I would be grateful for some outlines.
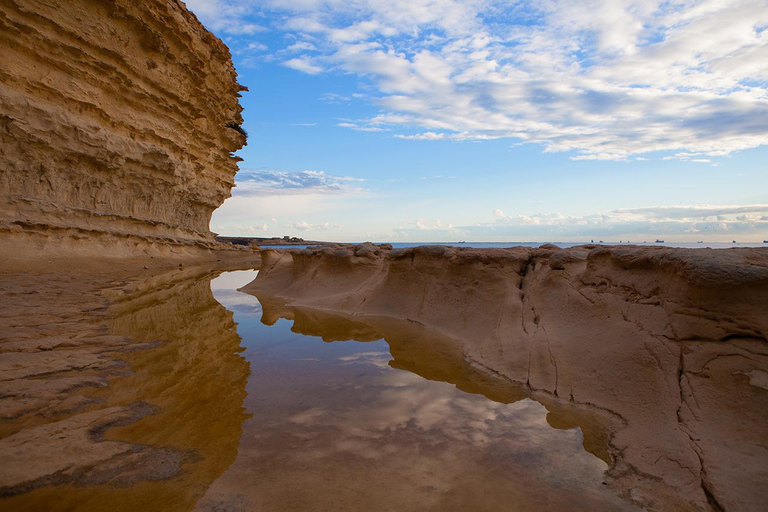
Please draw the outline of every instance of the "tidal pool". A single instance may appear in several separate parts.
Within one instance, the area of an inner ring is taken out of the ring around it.
[[[233,313],[244,351],[241,355],[251,364],[244,405],[250,416],[244,423],[235,462],[213,483],[196,506],[202,510],[613,510],[630,508],[603,485],[607,440],[596,427],[587,443],[581,430],[565,411],[550,412],[517,387],[471,367],[452,343],[407,322],[382,319],[361,319],[293,308],[268,297],[259,298],[235,291],[256,277],[256,271],[230,272],[211,281],[214,297]]]
[[[358,318],[293,307],[268,295],[257,297],[236,291],[256,277],[256,271],[219,272],[212,268],[186,268],[157,274],[92,278],[79,292],[67,276],[24,277],[4,287],[2,298],[10,328],[0,332],[5,347],[28,347],[11,354],[9,369],[0,401],[0,456],[0,510],[161,511],[341,511],[628,510],[632,506],[602,483],[608,465],[609,417],[537,395],[535,402],[525,389],[471,364],[464,358],[460,343],[438,335],[413,322],[375,317]]]

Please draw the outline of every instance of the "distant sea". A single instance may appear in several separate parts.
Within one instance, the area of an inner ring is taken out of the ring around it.
[[[545,244],[550,244],[565,248],[593,243],[608,246],[625,245],[648,246],[658,246],[682,248],[692,248],[696,249],[703,248],[721,249],[739,247],[768,247],[768,243],[757,243],[693,242],[634,242],[630,241],[612,242],[586,241],[582,242],[410,242],[406,243],[396,242],[374,242],[378,243],[390,243],[395,248],[404,248],[431,245],[437,245],[459,247],[484,248],[506,248],[519,246],[530,247],[538,247]],[[264,246],[271,248],[306,248],[310,245],[277,245],[275,246]]]

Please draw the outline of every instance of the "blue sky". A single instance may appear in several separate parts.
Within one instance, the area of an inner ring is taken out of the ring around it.
[[[223,235],[290,236],[337,241],[562,241],[646,239],[728,241],[761,241],[768,238],[768,5],[764,0],[644,1],[601,0],[524,2],[481,0],[294,0],[189,0],[186,5],[231,48],[240,83],[251,89],[241,99],[250,143],[238,154],[244,159],[232,197],[215,213],[210,228]]]

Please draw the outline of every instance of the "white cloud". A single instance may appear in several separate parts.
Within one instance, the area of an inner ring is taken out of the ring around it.
[[[285,226],[286,228],[302,231],[326,231],[330,229],[342,229],[344,224],[332,224],[328,222],[324,222],[312,224],[305,221],[299,221],[297,222],[291,223]]]
[[[328,92],[330,93],[325,93],[321,95],[319,99],[324,102],[330,104],[338,104],[347,103],[351,101],[350,97],[342,95],[336,93]]]
[[[320,66],[311,62],[311,60],[307,57],[304,56],[296,58],[290,59],[282,63],[284,66],[312,75],[321,73],[325,70]]]
[[[258,42],[251,42],[246,46],[245,50],[259,52],[265,51],[269,48],[266,45]]]
[[[196,14],[201,21],[210,29],[220,34],[228,34],[240,36],[251,35],[267,30],[261,25],[248,20],[248,16],[253,12],[253,6],[246,1],[236,0],[185,0],[187,7]]]
[[[315,51],[317,49],[313,43],[305,41],[300,41],[295,43],[294,43],[284,49],[284,51],[289,52]]]
[[[416,229],[420,231],[443,231],[447,232],[458,231],[453,225],[454,224],[444,222],[440,219],[430,219],[420,218],[411,224],[404,225],[403,227],[407,228],[414,225]]]
[[[418,241],[431,240],[447,241],[456,239],[517,242],[526,241],[596,241],[603,240],[607,242],[652,242],[658,238],[674,241],[722,241],[730,242],[733,238],[743,242],[764,240],[768,235],[768,204],[749,205],[706,205],[660,206],[614,210],[581,215],[522,213],[509,215],[497,208],[492,211],[492,220],[471,225],[451,225],[439,220],[419,219],[414,223],[406,223],[391,231],[388,238]]]
[[[479,239],[497,239],[504,236],[519,236],[521,240],[541,239],[536,237],[544,237],[551,239],[610,237],[642,241],[644,237],[652,239],[658,236],[670,235],[683,239],[705,237],[716,237],[728,233],[729,237],[737,233],[742,236],[768,235],[768,204],[748,205],[675,205],[611,210],[584,215],[544,214],[527,214],[507,215],[499,209],[494,209],[492,213],[494,221],[458,228]]]
[[[717,222],[733,223],[753,222],[761,215],[768,212],[768,204],[757,204],[753,205],[709,205],[659,206],[624,209],[619,209],[580,216],[567,216],[559,213],[549,214],[537,214],[508,216],[498,209],[493,210],[493,216],[497,225],[509,224],[528,225],[532,224],[553,226],[562,225],[578,225],[635,223],[642,222],[649,224],[658,223],[677,223],[686,224],[694,222]]]
[[[348,122],[339,122],[337,126],[351,129],[356,131],[373,132],[377,132],[386,131],[386,129],[373,126],[362,125],[354,123]]]
[[[476,140],[506,138],[543,145],[546,151],[571,151],[575,160],[625,159],[654,150],[671,152],[675,158],[699,161],[768,143],[768,7],[764,0],[695,0],[671,3],[661,0],[554,0],[536,3],[508,2],[497,0],[402,0],[382,1],[305,0],[290,2],[271,0],[249,3],[242,0],[193,0],[189,5],[211,26],[224,31],[224,20],[235,20],[232,27],[247,27],[256,11],[284,20],[278,29],[295,36],[288,50],[308,53],[283,62],[287,66],[312,75],[329,69],[355,74],[380,93],[372,98],[384,111],[366,124],[398,130],[403,138],[423,140]]]
[[[341,230],[344,224],[337,222],[306,223],[305,218],[315,218],[338,209],[351,200],[362,200],[367,192],[360,186],[364,180],[354,177],[329,175],[322,171],[307,170],[303,171],[277,171],[266,169],[242,169],[237,176],[237,187],[233,190],[233,194],[213,215],[210,228],[215,232],[230,235],[248,236],[258,232],[265,233],[261,236],[283,236],[300,230],[310,235],[316,231]],[[277,224],[278,217],[283,223]]]
[[[359,193],[360,189],[352,185],[362,182],[362,179],[346,176],[337,176],[329,175],[322,171],[307,170],[301,171],[278,171],[263,169],[241,169],[237,175],[237,186],[233,191],[233,195],[240,196],[260,196],[308,194],[342,194]]]

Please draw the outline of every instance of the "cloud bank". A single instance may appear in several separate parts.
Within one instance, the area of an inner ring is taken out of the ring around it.
[[[341,200],[363,196],[366,192],[359,186],[363,180],[354,177],[329,175],[322,171],[307,170],[301,171],[279,171],[268,169],[243,169],[237,173],[237,185],[231,197],[212,215],[211,228],[214,232],[245,236],[282,236],[287,234],[324,232],[343,229],[344,223],[324,221],[310,223],[303,219],[308,218],[316,219],[328,212],[339,208]]]
[[[768,143],[768,6],[764,0],[633,1],[629,0],[551,0],[543,2],[480,0],[362,0],[351,2],[344,0],[191,0],[188,5],[210,26],[248,41],[264,28],[284,36],[285,44],[274,56],[286,66],[308,74],[343,73],[356,75],[377,93],[370,98],[381,110],[381,114],[347,123],[351,129],[391,129],[395,136],[421,140],[478,140],[504,138],[543,145],[546,152],[567,151],[574,160],[620,160],[648,152],[665,151],[673,158],[701,161]]]
[[[352,184],[364,181],[358,178],[328,175],[322,171],[307,170],[301,171],[278,171],[262,169],[241,169],[237,175],[237,184],[232,196],[256,195],[261,196],[296,194],[342,194],[360,191]]]
[[[430,220],[418,219],[411,224],[402,226],[388,235],[398,238],[417,240],[425,239],[447,241],[459,239],[475,240],[524,241],[586,241],[590,240],[652,242],[658,237],[673,239],[679,241],[748,241],[758,235],[768,237],[768,204],[749,205],[701,205],[667,206],[621,209],[584,215],[544,214],[524,214],[508,215],[498,208],[492,211],[492,221],[470,225],[455,226],[437,219]]]

